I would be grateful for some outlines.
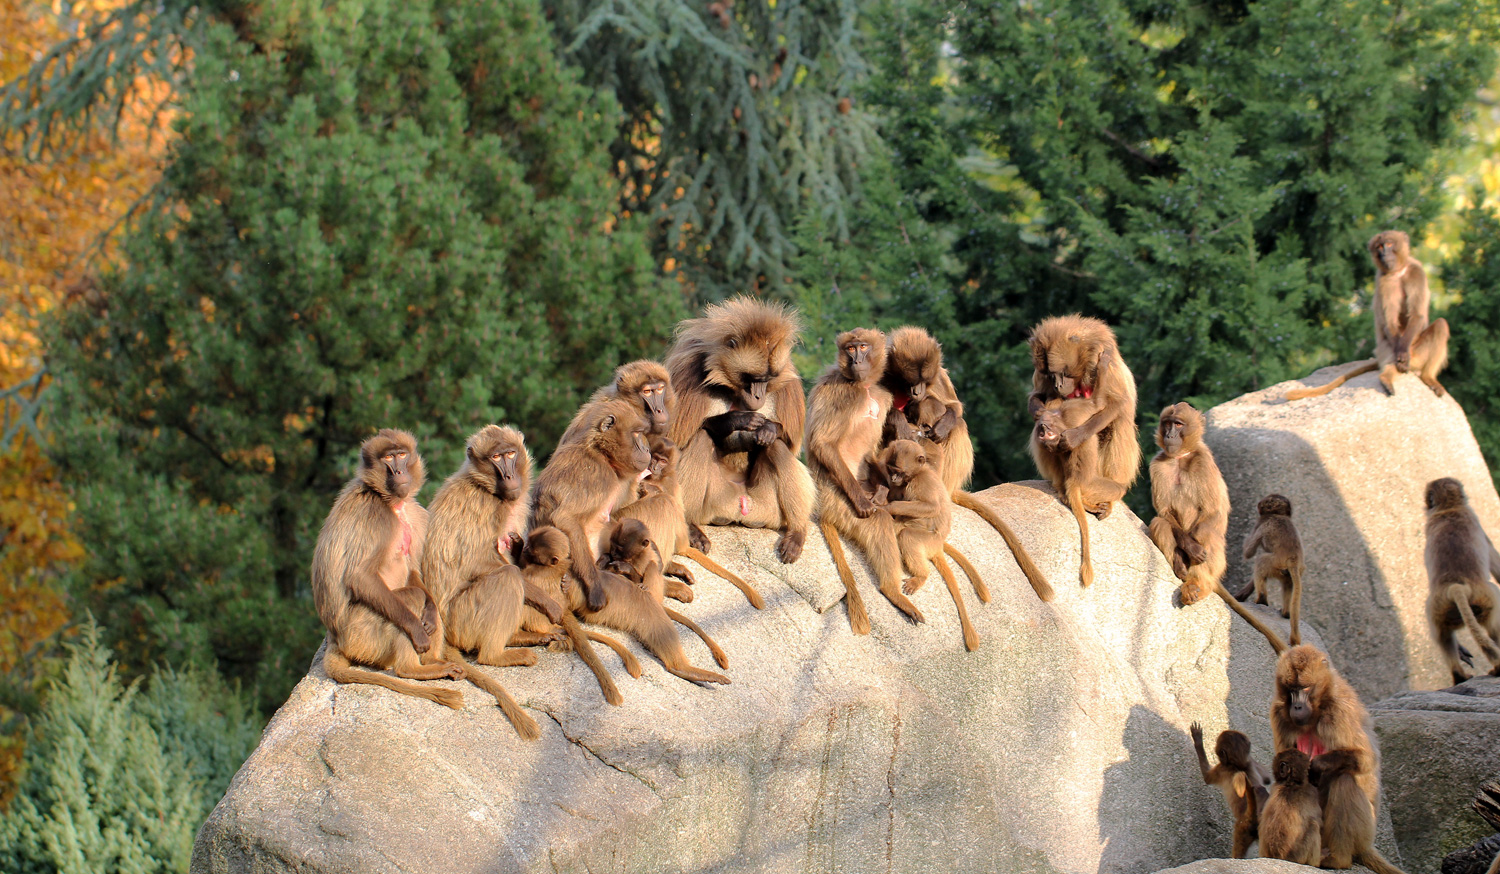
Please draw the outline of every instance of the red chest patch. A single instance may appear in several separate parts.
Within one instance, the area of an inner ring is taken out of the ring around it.
[[[1072,399],[1081,398],[1088,399],[1092,397],[1093,389],[1084,387],[1080,385],[1073,393],[1067,396],[1067,399]]]
[[[893,393],[893,406],[898,410],[904,412],[905,408],[910,400],[910,395],[903,393]]]
[[[1315,757],[1328,751],[1319,737],[1314,732],[1307,732],[1298,736],[1296,743],[1296,748],[1310,757]]]

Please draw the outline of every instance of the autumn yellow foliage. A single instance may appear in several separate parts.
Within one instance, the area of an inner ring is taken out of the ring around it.
[[[19,154],[17,136],[0,136],[0,393],[0,421],[9,426],[0,445],[0,671],[13,677],[29,657],[64,625],[68,617],[65,600],[53,583],[59,569],[81,557],[81,547],[69,530],[69,498],[44,455],[45,415],[32,427],[16,427],[18,422],[36,422],[29,407],[47,385],[38,322],[112,256],[109,233],[159,178],[163,132],[148,130],[144,99],[161,97],[159,89],[143,89],[141,112],[127,113],[116,133],[104,129],[84,136],[59,159],[31,163]],[[63,18],[63,7],[32,0],[0,0],[0,81],[10,81],[77,24]],[[116,4],[118,0],[87,1],[66,6],[70,15],[92,16]],[[0,785],[7,784],[14,757],[0,751]]]

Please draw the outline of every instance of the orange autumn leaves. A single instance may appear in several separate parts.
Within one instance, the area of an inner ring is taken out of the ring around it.
[[[128,106],[115,138],[107,128],[89,131],[52,159],[32,163],[19,154],[19,134],[0,133],[0,392],[41,379],[20,394],[0,394],[0,409],[9,423],[26,417],[25,403],[47,384],[39,326],[45,315],[112,257],[113,245],[105,236],[159,178],[164,134],[147,130],[148,100],[160,100],[162,86],[153,84],[136,94],[137,106]],[[59,568],[80,558],[82,549],[68,529],[69,498],[37,441],[38,432],[24,427],[0,443],[0,673],[24,669],[26,656],[55,633],[68,619],[64,601],[52,582]],[[65,7],[31,0],[0,0],[0,81],[12,81],[49,47],[83,26],[79,21],[63,19],[62,11],[89,19],[118,5],[119,0],[88,0]],[[45,412],[38,433],[46,440]]]

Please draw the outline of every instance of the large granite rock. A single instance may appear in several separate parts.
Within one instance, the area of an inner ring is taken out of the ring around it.
[[[546,653],[535,668],[492,670],[543,726],[539,741],[522,743],[483,693],[465,684],[462,712],[368,686],[336,686],[315,666],[291,695],[197,837],[192,871],[217,872],[869,871],[1146,872],[1228,853],[1230,824],[1220,794],[1201,783],[1186,729],[1201,720],[1211,741],[1225,726],[1247,731],[1263,760],[1269,756],[1270,648],[1214,598],[1185,609],[1174,605],[1177,584],[1136,518],[1123,508],[1092,528],[1097,580],[1087,591],[1077,585],[1077,530],[1065,507],[1035,485],[1017,484],[983,493],[1014,525],[1058,590],[1054,604],[1039,603],[993,530],[959,510],[952,541],[982,568],[995,600],[983,606],[966,594],[983,646],[966,654],[950,598],[936,574],[916,599],[929,621],[914,628],[877,593],[862,569],[874,630],[867,638],[850,634],[838,579],[821,538],[814,536],[800,562],[788,568],[773,560],[771,532],[716,530],[714,554],[756,581],[768,604],[758,613],[724,582],[700,574],[695,602],[685,607],[730,653],[733,685],[706,690],[675,679],[644,653],[645,676],[637,682],[616,670],[626,704],[610,708],[576,657]],[[703,645],[684,633],[692,659],[711,665]]]
[[[1319,630],[1336,664],[1368,703],[1411,688],[1431,689],[1449,686],[1451,679],[1436,645],[1431,641],[1425,616],[1427,583],[1424,565],[1424,489],[1430,480],[1448,475],[1461,480],[1480,519],[1493,536],[1500,536],[1500,500],[1460,405],[1449,396],[1438,398],[1414,376],[1399,376],[1394,397],[1385,395],[1373,372],[1356,378],[1325,396],[1284,403],[1284,392],[1300,383],[1288,382],[1221,404],[1209,411],[1206,437],[1227,480],[1232,504],[1226,586],[1232,590],[1251,581],[1253,572],[1238,548],[1256,521],[1255,505],[1263,495],[1275,492],[1289,496],[1307,560],[1301,617]],[[1326,383],[1344,367],[1321,369],[1304,382],[1311,385]],[[1479,652],[1464,632],[1460,634],[1472,652]],[[1270,597],[1279,606],[1279,586]]]
[[[1500,776],[1500,678],[1480,677],[1443,691],[1404,692],[1370,707],[1383,755],[1382,770],[1384,796],[1407,872],[1437,872],[1443,856],[1494,833],[1494,829],[1470,809],[1470,802],[1482,781]]]

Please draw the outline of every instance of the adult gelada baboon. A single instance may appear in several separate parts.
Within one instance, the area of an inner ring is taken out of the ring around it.
[[[423,576],[442,613],[448,642],[461,651],[474,652],[479,663],[494,666],[531,665],[537,660],[533,651],[506,648],[521,627],[523,602],[532,604],[556,622],[561,618],[561,604],[537,589],[528,590],[519,568],[513,564],[512,544],[521,541],[528,512],[527,490],[530,484],[530,458],[520,432],[512,428],[489,424],[467,439],[463,466],[447,479],[431,501],[427,542],[423,562]]]
[[[798,341],[799,324],[794,314],[781,305],[741,296],[706,308],[702,317],[678,324],[676,342],[665,360],[678,401],[668,435],[681,451],[679,474],[692,547],[708,554],[711,545],[699,526],[734,524],[781,529],[776,555],[785,564],[800,558],[810,524],[814,490],[807,470],[797,458],[803,438],[806,409],[801,380],[791,362],[791,348]]]
[[[853,633],[869,634],[869,617],[840,543],[840,535],[850,538],[864,553],[882,593],[907,616],[920,623],[924,616],[902,591],[902,565],[895,524],[890,514],[876,504],[867,488],[892,395],[879,384],[886,352],[884,336],[879,330],[861,328],[839,334],[836,341],[838,359],[820,377],[811,392],[807,422],[808,464],[817,487],[819,522],[846,590],[846,603]]]
[[[645,438],[647,423],[635,399],[615,398],[587,403],[585,412],[580,413],[587,427],[582,441],[558,447],[536,482],[530,527],[554,526],[568,536],[573,575],[582,583],[584,595],[592,611],[603,609],[605,594],[597,584],[599,573],[595,565],[599,535],[615,510],[633,499],[636,483],[649,468],[650,454]]]
[[[411,433],[385,428],[361,444],[359,473],[343,488],[321,530],[314,550],[311,578],[315,607],[327,631],[324,666],[327,675],[336,682],[372,684],[455,708],[463,706],[461,692],[428,687],[405,680],[460,679],[468,674],[461,662],[442,661],[444,634],[439,607],[422,583],[421,569],[428,513],[411,498],[422,486],[425,470]],[[522,738],[533,739],[539,734],[535,723],[499,684],[485,677],[477,685],[494,695],[505,714]],[[394,669],[395,678],[354,665]]]
[[[649,432],[654,435],[666,435],[675,403],[675,396],[666,367],[655,361],[643,359],[622,365],[616,369],[611,383],[595,391],[586,404],[582,406],[558,442],[559,446],[580,441],[587,430],[585,412],[590,409],[589,404],[617,397],[634,398],[640,403],[641,412],[650,422]]]
[[[1204,746],[1201,724],[1194,722],[1189,729],[1204,782],[1221,790],[1235,822],[1232,839],[1232,858],[1243,859],[1258,836],[1259,813],[1268,798],[1269,773],[1250,756],[1251,745],[1248,737],[1240,731],[1227,730],[1220,733],[1214,746],[1219,763],[1210,768]]]
[[[1137,394],[1134,377],[1121,356],[1114,334],[1102,320],[1074,315],[1047,318],[1033,328],[1029,341],[1034,363],[1033,389],[1027,407],[1034,418],[1049,401],[1082,398],[1093,401],[1096,409],[1083,423],[1067,429],[1062,436],[1062,444],[1073,451],[1090,438],[1098,438],[1099,474],[1128,489],[1139,473],[1141,456],[1135,419]],[[1102,519],[1110,512],[1108,503],[1095,512]]]
[[[1275,689],[1269,712],[1275,750],[1298,749],[1312,758],[1313,770],[1324,772],[1320,793],[1323,799],[1321,844],[1323,849],[1322,868],[1348,868],[1356,861],[1380,874],[1401,873],[1373,847],[1380,792],[1380,756],[1366,709],[1349,683],[1333,669],[1325,653],[1307,644],[1288,648],[1279,655],[1275,670]]]
[[[1302,581],[1305,565],[1300,539],[1291,520],[1292,510],[1290,500],[1278,493],[1263,497],[1257,506],[1258,518],[1257,524],[1244,541],[1243,557],[1248,560],[1261,548],[1266,551],[1255,559],[1252,586],[1237,593],[1236,598],[1243,599],[1253,592],[1258,603],[1267,604],[1268,579],[1279,579],[1282,584],[1282,617],[1290,619],[1290,644],[1300,644],[1300,606],[1303,590]]]
[[[1429,583],[1427,613],[1431,630],[1446,659],[1455,685],[1468,679],[1459,662],[1467,660],[1454,635],[1459,628],[1466,628],[1491,665],[1490,675],[1500,676],[1500,653],[1495,640],[1500,637],[1500,590],[1491,578],[1500,579],[1500,557],[1468,503],[1464,488],[1458,480],[1444,477],[1430,482],[1426,488],[1425,562]]]
[[[992,509],[967,491],[974,464],[973,449],[961,403],[942,360],[941,345],[921,327],[907,326],[894,330],[886,339],[886,360],[880,380],[893,399],[882,438],[886,442],[896,439],[916,440],[928,448],[928,453],[953,503],[977,513],[999,532],[1041,601],[1050,601],[1055,593],[1008,524]]]
[[[1410,255],[1410,240],[1405,232],[1392,230],[1379,233],[1369,241],[1368,248],[1378,274],[1372,306],[1376,341],[1375,360],[1355,365],[1328,383],[1314,388],[1292,390],[1285,395],[1288,401],[1326,394],[1353,377],[1380,368],[1379,382],[1388,394],[1394,394],[1394,375],[1415,370],[1420,379],[1440,397],[1446,392],[1436,377],[1446,366],[1450,328],[1445,318],[1429,321],[1430,293],[1424,267]]]
[[[1230,505],[1227,486],[1207,444],[1203,442],[1204,418],[1197,410],[1185,402],[1167,406],[1161,414],[1155,441],[1161,450],[1150,463],[1153,504],[1157,514],[1150,524],[1150,536],[1170,563],[1176,576],[1182,581],[1181,598],[1184,605],[1192,605],[1220,587],[1226,567],[1225,543]]]

